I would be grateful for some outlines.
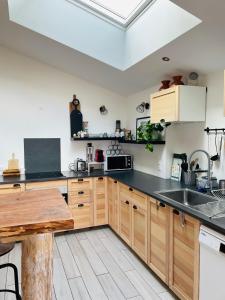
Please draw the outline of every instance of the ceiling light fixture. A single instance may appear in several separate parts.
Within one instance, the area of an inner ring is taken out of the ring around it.
[[[169,62],[170,60],[170,58],[168,57],[163,57],[162,60],[166,62]]]

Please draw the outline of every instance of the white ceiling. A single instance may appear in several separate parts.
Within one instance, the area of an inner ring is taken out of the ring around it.
[[[160,80],[176,72],[187,72],[195,70],[201,74],[206,74],[213,71],[225,69],[225,39],[224,35],[225,23],[224,13],[225,9],[225,0],[220,0],[215,1],[207,0],[191,0],[187,1],[179,0],[172,1],[201,19],[203,22],[193,29],[146,58],[132,67],[125,71],[120,71],[110,66],[100,62],[88,56],[45,37],[21,26],[9,21],[8,13],[7,0],[0,0],[0,44],[26,55],[53,66],[79,77],[126,96],[137,92],[154,85],[159,84]],[[167,64],[160,59],[164,56],[169,56],[172,60]]]

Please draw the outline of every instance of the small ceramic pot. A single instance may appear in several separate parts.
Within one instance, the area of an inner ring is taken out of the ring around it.
[[[179,75],[171,77],[173,78],[173,80],[170,86],[170,87],[180,85],[184,85],[184,81],[183,83],[182,78],[184,76]]]
[[[160,91],[166,89],[168,89],[170,86],[170,80],[164,80],[160,82],[162,83],[162,84],[159,90]]]

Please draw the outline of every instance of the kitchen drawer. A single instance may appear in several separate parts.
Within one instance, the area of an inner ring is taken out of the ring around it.
[[[82,190],[86,189],[84,190],[91,189],[92,187],[92,179],[90,178],[80,178],[76,179],[68,180],[68,190],[69,192],[71,191],[78,190]]]
[[[21,192],[25,190],[25,186],[24,184],[16,183],[14,184],[4,184],[0,185],[0,195],[3,194],[7,194]]]
[[[74,219],[74,228],[76,229],[85,228],[93,226],[93,203],[80,203],[78,204],[73,205],[75,206],[70,206],[70,209]]]
[[[68,203],[69,205],[73,205],[77,203],[79,203],[92,202],[93,200],[92,194],[90,190],[88,189],[82,189],[78,190],[74,190],[69,192],[68,195]]]
[[[30,190],[47,189],[55,188],[59,189],[61,193],[66,193],[67,191],[67,180],[53,180],[55,181],[50,181],[36,182],[26,183],[26,190]]]

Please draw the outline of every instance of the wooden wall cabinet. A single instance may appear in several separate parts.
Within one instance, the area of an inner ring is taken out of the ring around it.
[[[113,178],[108,178],[107,188],[108,200],[108,222],[110,226],[114,231],[118,233],[119,231],[119,197],[118,195],[119,191],[118,189],[119,185],[117,181],[112,179]]]
[[[152,198],[149,198],[148,205],[148,264],[153,271],[167,284],[169,283],[169,234],[170,208],[164,204]]]
[[[182,85],[178,86],[172,87],[171,88],[157,92],[151,95],[151,123],[159,123],[161,119],[165,119],[166,122],[196,122],[205,121],[206,90],[206,87],[191,86]]]
[[[14,193],[21,192],[25,190],[25,185],[20,183],[16,183],[14,184],[6,184],[0,185],[0,195]]]
[[[94,225],[96,226],[108,224],[108,212],[107,193],[107,181],[106,177],[95,177],[97,178],[93,178],[94,182],[93,184],[94,202]]]
[[[200,223],[199,221],[187,215],[176,210],[171,208],[170,211],[170,273],[169,286],[180,299],[185,300],[198,300],[199,288],[199,243],[198,239],[199,235]]]

